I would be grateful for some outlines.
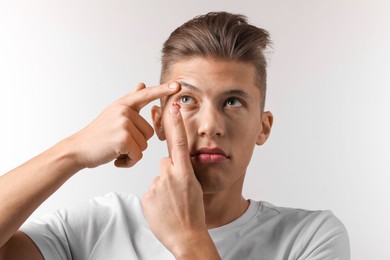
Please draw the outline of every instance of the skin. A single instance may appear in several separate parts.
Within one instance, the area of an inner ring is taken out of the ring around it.
[[[35,245],[25,234],[18,231],[20,227],[37,207],[70,178],[84,168],[92,168],[113,161],[117,167],[131,167],[142,158],[142,153],[147,147],[147,142],[152,136],[154,132],[152,127],[139,113],[142,108],[153,100],[176,93],[180,88],[177,84],[170,85],[164,84],[159,86],[146,88],[144,84],[139,84],[134,90],[124,97],[118,100],[105,109],[97,118],[86,127],[73,135],[65,139],[29,161],[0,177],[0,230],[0,259],[44,259]]]
[[[255,80],[255,71],[253,65],[243,63],[220,61],[210,59],[194,58],[189,60],[185,60],[175,64],[169,80],[179,82],[184,82],[191,87],[183,85],[179,92],[163,101],[164,107],[153,107],[152,116],[157,135],[162,140],[167,140],[168,148],[170,152],[174,143],[171,139],[172,125],[169,120],[169,111],[173,102],[178,102],[181,106],[181,113],[185,127],[188,146],[188,152],[194,174],[201,185],[203,193],[203,205],[198,206],[204,208],[207,228],[219,227],[236,219],[244,213],[248,206],[248,201],[242,197],[242,189],[246,171],[255,146],[264,144],[268,137],[272,126],[273,118],[272,113],[261,111],[261,96]],[[218,163],[202,163],[190,154],[203,147],[219,147],[227,154],[229,158]]]
[[[254,146],[263,144],[268,137],[272,124],[272,113],[261,111],[260,93],[255,83],[254,70],[252,66],[244,63],[224,62],[206,59],[192,59],[175,64],[169,82],[156,87],[147,88],[141,83],[131,93],[115,102],[101,113],[90,125],[17,168],[0,177],[0,259],[43,259],[38,249],[28,237],[17,230],[36,208],[71,177],[82,169],[95,167],[114,160],[117,167],[131,167],[142,158],[142,153],[147,147],[147,141],[153,134],[153,129],[139,114],[140,110],[151,101],[162,97],[165,101],[163,107],[153,107],[152,116],[155,129],[159,138],[167,141],[169,156],[161,160],[160,173],[142,199],[145,216],[153,233],[177,259],[220,259],[214,244],[209,235],[207,229],[228,223],[242,215],[249,204],[241,195],[244,177]],[[210,155],[211,151],[196,156],[192,154],[203,147],[218,147],[226,153],[226,157]],[[221,158],[216,162],[210,162],[210,158]],[[244,98],[239,102],[231,97]],[[181,107],[171,105],[177,101]],[[196,102],[188,104],[192,97]],[[182,82],[182,88],[175,82]]]

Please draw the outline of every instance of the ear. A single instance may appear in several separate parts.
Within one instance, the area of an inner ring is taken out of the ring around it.
[[[160,141],[166,140],[165,135],[162,122],[162,108],[157,106],[153,106],[151,110],[151,114],[154,127],[156,133]]]
[[[273,123],[273,116],[271,112],[267,111],[268,112],[263,112],[261,116],[261,121],[262,126],[259,133],[256,143],[257,145],[261,145],[265,143],[267,140],[271,132],[271,130]]]

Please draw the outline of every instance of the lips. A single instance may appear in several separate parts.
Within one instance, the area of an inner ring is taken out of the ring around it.
[[[201,163],[218,163],[226,161],[229,159],[229,156],[221,149],[217,147],[213,148],[209,148],[205,147],[200,149],[193,153],[191,153],[191,158],[195,160],[196,162]]]

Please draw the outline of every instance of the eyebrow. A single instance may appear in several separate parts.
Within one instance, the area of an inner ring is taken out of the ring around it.
[[[185,87],[197,92],[200,92],[199,88],[196,87],[188,83],[182,81],[178,81],[179,84],[183,87]]]
[[[239,89],[231,89],[233,90],[229,90],[224,93],[225,94],[231,95],[235,95],[240,96],[244,98],[250,98],[250,95],[244,91],[243,91]],[[188,83],[181,81],[176,81],[183,87],[189,88],[189,89],[197,92],[201,92],[200,89]]]

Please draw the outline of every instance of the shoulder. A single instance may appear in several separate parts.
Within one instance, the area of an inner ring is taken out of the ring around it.
[[[326,255],[327,257],[318,259],[331,259],[336,256],[343,256],[339,259],[349,259],[349,240],[348,233],[343,223],[329,210],[310,210],[275,206],[267,202],[259,202],[259,215],[262,220],[271,223],[272,228],[285,237],[289,237],[293,240],[296,253],[302,256],[312,257],[318,254]]]
[[[46,259],[69,259],[72,257],[80,259],[87,259],[89,254],[94,250],[100,241],[107,241],[127,236],[129,230],[145,226],[145,222],[139,198],[131,194],[116,192],[113,192],[100,196],[95,197],[85,202],[76,204],[71,207],[46,214],[39,218],[29,221],[22,226],[21,231],[29,236],[38,247]]]
[[[274,221],[285,223],[282,225],[286,227],[290,226],[295,228],[300,227],[308,231],[315,229],[318,229],[322,227],[332,228],[336,232],[344,232],[345,228],[342,222],[334,215],[332,211],[328,210],[311,210],[295,208],[283,207],[277,207],[270,203],[266,202],[259,202],[259,209],[261,212],[261,217],[264,218],[274,219]]]
[[[124,210],[125,208],[135,210],[141,206],[140,199],[136,196],[132,194],[120,192],[111,192],[106,194],[95,197],[85,202],[77,203],[70,207],[58,210],[57,214],[60,216],[65,218],[69,215],[83,216],[94,215],[102,212],[104,216],[110,213],[113,213]]]
[[[329,210],[311,210],[296,208],[283,207],[279,207],[267,202],[254,202],[258,203],[262,218],[276,219],[274,221],[280,221],[294,226],[297,225],[307,226],[311,224],[316,225],[322,225],[325,223],[332,223],[334,226],[343,227],[342,222]]]
[[[27,225],[45,225],[52,228],[55,227],[62,230],[64,229],[68,231],[74,230],[75,232],[93,223],[97,226],[106,225],[112,219],[122,216],[137,218],[143,215],[140,199],[136,196],[131,194],[119,192],[111,192],[104,195],[97,196],[87,201],[75,204],[67,208],[60,209],[56,211],[47,213],[36,219],[28,222]]]
[[[77,223],[81,221],[81,225],[93,222],[107,223],[115,219],[118,221],[123,219],[127,219],[127,221],[138,221],[143,218],[143,213],[141,201],[139,197],[130,193],[118,192],[111,192],[104,195],[95,197],[84,203],[79,204],[67,209],[60,210],[59,213],[63,219],[67,219],[67,221],[71,226],[74,219]]]

